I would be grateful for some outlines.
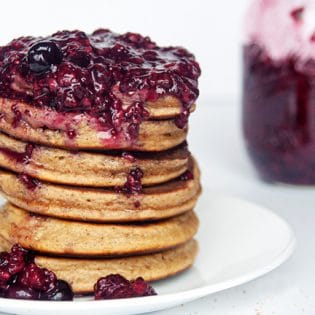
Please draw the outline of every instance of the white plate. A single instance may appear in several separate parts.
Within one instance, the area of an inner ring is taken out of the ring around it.
[[[73,302],[60,302],[28,301],[4,299],[0,299],[0,311],[4,312],[24,315],[28,314],[35,315],[76,315],[91,314],[96,315],[111,314],[138,314],[165,309],[200,298],[207,295],[239,285],[266,274],[288,259],[295,247],[295,237],[290,227],[280,218],[268,210],[254,204],[230,197],[212,195],[209,189],[205,189],[197,209],[200,219],[201,225],[198,237],[200,248],[200,253],[194,267],[185,273],[164,281],[157,282],[153,285],[159,294],[158,296],[133,299],[112,300],[104,301],[93,301],[86,298],[77,299]]]

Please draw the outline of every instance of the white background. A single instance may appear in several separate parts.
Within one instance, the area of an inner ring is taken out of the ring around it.
[[[191,122],[190,147],[199,160],[203,173],[203,181],[214,191],[232,194],[260,203],[273,209],[291,224],[297,235],[299,246],[292,258],[282,267],[261,279],[240,287],[161,313],[175,315],[195,314],[202,315],[315,315],[315,278],[314,274],[315,254],[314,224],[315,218],[315,190],[310,188],[279,187],[265,184],[259,181],[244,151],[240,129],[240,115],[241,54],[242,22],[249,0],[101,0],[70,1],[65,0],[43,1],[38,0],[16,1],[3,0],[1,4],[0,33],[0,44],[5,44],[13,38],[22,35],[46,35],[61,29],[80,29],[90,32],[99,27],[106,27],[118,32],[133,31],[148,35],[160,45],[183,45],[196,54],[203,71],[200,87],[201,91],[199,109],[193,116]]]

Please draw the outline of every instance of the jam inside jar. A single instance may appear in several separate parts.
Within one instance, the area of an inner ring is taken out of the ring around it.
[[[245,35],[243,49],[243,130],[248,152],[258,172],[265,181],[301,185],[315,185],[315,18],[315,0],[252,0],[245,22]]]
[[[243,47],[243,128],[247,149],[252,160],[260,175],[265,181],[292,184],[315,185],[315,62],[310,61],[300,68],[296,59],[292,57],[277,62],[273,60],[256,44],[250,44]]]

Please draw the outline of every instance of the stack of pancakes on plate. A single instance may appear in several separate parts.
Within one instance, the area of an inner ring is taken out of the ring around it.
[[[186,141],[188,116],[195,108],[195,102],[198,95],[197,82],[201,70],[192,55],[182,48],[171,47],[160,48],[147,37],[130,33],[119,35],[106,30],[99,30],[90,35],[78,31],[57,33],[46,38],[27,37],[18,39],[0,49],[0,190],[8,201],[0,211],[0,248],[6,250],[15,242],[36,253],[36,263],[55,272],[58,277],[69,282],[76,293],[87,293],[93,291],[93,286],[100,277],[117,272],[130,280],[140,276],[149,281],[165,278],[184,270],[193,264],[197,251],[197,243],[193,238],[198,228],[198,219],[193,211],[201,190],[198,166],[188,150]]]

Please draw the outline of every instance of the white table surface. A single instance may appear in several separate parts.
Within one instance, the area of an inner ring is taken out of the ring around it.
[[[282,266],[268,275],[244,285],[222,292],[176,308],[151,314],[190,315],[208,314],[216,315],[315,315],[315,188],[303,188],[265,184],[258,179],[248,159],[243,145],[240,127],[240,107],[237,100],[231,101],[202,101],[197,111],[191,118],[190,137],[190,148],[198,160],[202,170],[203,183],[211,187],[212,191],[238,196],[271,208],[290,223],[296,234],[298,242],[298,246],[292,257]],[[268,226],[265,231],[268,233]]]

